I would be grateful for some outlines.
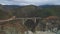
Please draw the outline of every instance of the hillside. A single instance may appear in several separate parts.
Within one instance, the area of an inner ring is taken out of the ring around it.
[[[7,19],[11,17],[12,15],[12,13],[10,9],[1,5],[0,6],[0,19]]]
[[[5,16],[9,16],[11,14],[11,16],[16,16],[16,17],[44,17],[44,18],[49,16],[59,16],[60,17],[60,6],[59,5],[41,5],[41,6],[28,5],[28,6],[18,6],[18,5],[15,6],[15,5],[0,5],[0,18],[1,18],[1,16],[4,18]],[[8,14],[6,14],[6,11]],[[3,14],[3,16],[2,15]],[[5,14],[6,14],[6,15]],[[4,17],[3,16],[4,16]]]

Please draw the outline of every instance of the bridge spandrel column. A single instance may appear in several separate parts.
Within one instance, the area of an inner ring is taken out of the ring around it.
[[[32,19],[34,22],[35,24],[36,22],[36,18],[32,18]]]

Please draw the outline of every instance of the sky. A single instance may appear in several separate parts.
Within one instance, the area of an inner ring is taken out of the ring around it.
[[[60,5],[60,0],[0,0],[0,4],[5,5],[38,5],[36,6],[43,5],[47,5],[45,4],[52,5]]]

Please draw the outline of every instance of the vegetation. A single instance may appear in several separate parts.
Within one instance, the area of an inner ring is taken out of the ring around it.
[[[60,17],[60,6],[57,5],[55,6],[55,5],[51,5],[52,6],[48,5],[48,6],[46,5],[46,6],[34,6],[34,5],[28,5],[28,6],[15,6],[13,5],[14,7],[7,5],[6,6],[0,5],[0,20],[1,18],[4,18],[8,16],[11,16],[13,15],[17,17],[42,17],[42,18],[48,17],[48,16],[59,16]],[[15,7],[17,7],[15,8]],[[46,7],[47,6],[47,7]]]
[[[12,12],[9,10],[10,11],[6,11],[9,9],[5,10],[7,8],[4,9],[2,6],[0,9],[0,19],[7,19],[11,17],[12,16]]]

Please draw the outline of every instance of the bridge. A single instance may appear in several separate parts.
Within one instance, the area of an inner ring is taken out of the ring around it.
[[[17,18],[14,16],[10,18],[5,20],[0,20],[0,22],[5,22],[13,20],[18,20],[19,19],[23,20],[23,22],[29,19],[32,19],[35,23],[36,21],[36,19],[43,19],[39,17],[38,17],[26,18]]]

